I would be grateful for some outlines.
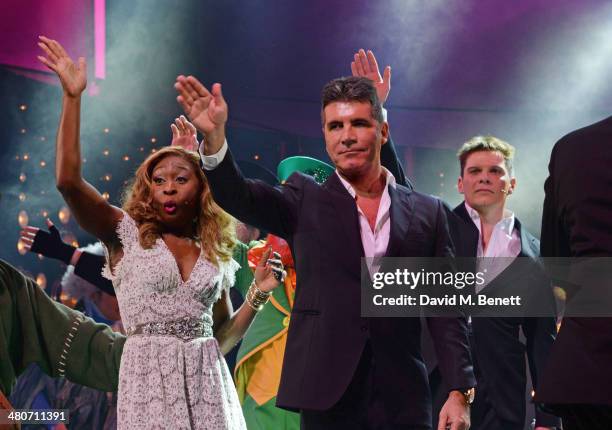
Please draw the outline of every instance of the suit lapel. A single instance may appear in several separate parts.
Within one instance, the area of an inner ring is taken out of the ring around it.
[[[343,227],[337,233],[344,232],[344,238],[337,237],[336,240],[341,240],[345,242],[346,248],[349,252],[358,251],[360,257],[364,257],[365,253],[361,239],[360,228],[357,207],[355,200],[346,189],[338,177],[337,173],[334,172],[322,186],[330,192],[325,194],[329,204],[333,207],[337,216],[336,221]]]
[[[414,203],[413,199],[409,199],[409,193],[403,192],[397,187],[388,187],[391,202],[390,213],[390,235],[385,257],[389,257],[398,256],[401,249],[402,241],[407,239],[407,234],[410,227],[410,222]]]
[[[530,257],[531,259],[535,259],[539,257],[539,246],[536,239],[532,236],[524,229],[523,230],[522,225],[518,219],[519,218],[515,218],[515,227],[517,228],[521,242],[521,251],[519,255],[521,257]]]
[[[464,202],[463,202],[453,209],[453,213],[459,220],[448,220],[451,227],[451,235],[453,239],[456,250],[457,256],[462,257],[476,257],[479,237],[479,231],[468,213]]]
[[[518,259],[522,257],[528,257],[531,259],[537,258],[537,252],[534,252],[533,243],[535,239],[529,236],[522,226],[519,220],[515,216],[515,227],[517,228],[521,242],[521,250],[516,259],[510,264],[490,283],[481,291],[486,292],[499,286],[507,286],[513,284],[513,279],[520,277],[525,270],[521,270],[527,262]]]

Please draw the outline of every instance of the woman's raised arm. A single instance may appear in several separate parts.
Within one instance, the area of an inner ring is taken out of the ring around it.
[[[80,132],[80,114],[81,96],[86,87],[87,81],[87,69],[85,59],[80,57],[77,65],[73,62],[64,49],[57,41],[41,36],[38,44],[47,56],[38,56],[39,60],[59,76],[63,90],[63,98],[62,109],[56,143],[56,185],[81,227],[101,240],[108,245],[115,245],[117,241],[116,226],[122,216],[120,209],[109,204],[97,190],[83,179],[81,175],[81,159],[79,138]]]

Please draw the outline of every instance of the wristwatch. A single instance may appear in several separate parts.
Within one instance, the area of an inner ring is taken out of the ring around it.
[[[475,388],[473,387],[461,392],[463,395],[467,404],[467,405],[471,405],[473,403],[475,395]]]

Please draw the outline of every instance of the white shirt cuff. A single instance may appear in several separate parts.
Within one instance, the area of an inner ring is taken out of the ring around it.
[[[224,159],[228,149],[228,144],[226,139],[218,152],[214,154],[210,155],[205,155],[203,152],[203,145],[201,142],[198,149],[202,162],[202,164],[205,170],[214,170]]]

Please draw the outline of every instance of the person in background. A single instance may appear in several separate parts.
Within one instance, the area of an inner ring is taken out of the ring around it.
[[[604,120],[572,132],[562,138],[554,145],[549,162],[549,175],[544,185],[545,197],[542,218],[541,249],[543,257],[560,257],[565,260],[604,262],[604,275],[594,283],[587,281],[591,273],[582,276],[578,264],[573,275],[555,279],[566,291],[568,299],[562,324],[535,398],[552,409],[562,417],[564,430],[606,430],[612,428],[612,332],[612,319],[609,312],[612,308],[609,259],[612,255],[612,171],[610,167],[612,163],[612,116]],[[596,302],[603,311],[593,315],[576,308],[584,300]]]
[[[552,286],[543,269],[538,269],[539,242],[507,207],[508,199],[517,187],[514,172],[514,147],[493,136],[476,136],[467,141],[458,151],[459,167],[458,190],[465,199],[453,211],[464,223],[451,223],[451,235],[456,245],[457,255],[461,257],[477,257],[487,264],[489,274],[486,285],[476,293],[491,295],[511,292],[529,300],[543,310],[550,310],[549,316],[497,317],[471,317],[470,341],[477,383],[476,395],[471,412],[473,430],[523,430],[526,411],[525,387],[526,381],[525,355],[528,361],[533,387],[536,392],[541,375],[556,335],[556,317]],[[558,428],[561,424],[559,418],[544,411],[536,404],[535,409],[535,430]],[[534,263],[525,271],[521,260],[527,258]],[[518,336],[522,329],[527,343],[522,343]],[[461,227],[466,233],[458,232]]]
[[[11,402],[20,409],[67,409],[71,418],[67,428],[72,429],[86,428],[103,430],[116,428],[116,393],[101,391],[74,383],[64,378],[53,378],[43,373],[39,366],[33,364],[19,377],[11,395]],[[105,292],[76,274],[73,265],[68,265],[61,281],[62,291],[71,299],[77,301],[74,308],[97,322],[109,325],[116,331],[123,332],[116,297]],[[78,249],[80,256],[89,254],[103,256],[103,250],[100,242]],[[22,236],[26,249],[41,249],[36,242],[29,242]],[[57,230],[50,220],[46,220],[54,238]],[[57,232],[57,241],[66,246],[62,241]],[[96,272],[100,273],[102,268],[100,264]],[[26,227],[24,231],[31,231],[34,229]],[[47,248],[51,242],[47,242],[43,248]],[[29,427],[25,424],[24,429]]]

